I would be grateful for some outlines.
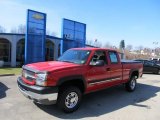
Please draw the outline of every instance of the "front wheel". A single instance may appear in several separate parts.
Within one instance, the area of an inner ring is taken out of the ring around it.
[[[81,100],[82,94],[79,88],[73,86],[69,86],[64,89],[63,90],[60,94],[59,92],[59,95],[57,103],[58,107],[62,110],[67,113],[73,112],[79,108]]]
[[[134,76],[132,76],[130,80],[130,81],[125,84],[125,87],[127,91],[132,92],[135,90],[136,86],[136,77]]]
[[[160,74],[160,69],[158,69],[157,74]]]

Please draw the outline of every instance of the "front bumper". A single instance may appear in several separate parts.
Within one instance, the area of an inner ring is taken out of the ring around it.
[[[58,94],[58,87],[45,87],[37,86],[33,86],[26,84],[22,81],[21,77],[20,76],[17,80],[18,86],[19,89],[24,96],[32,100],[37,103],[46,105],[55,104],[57,100]]]

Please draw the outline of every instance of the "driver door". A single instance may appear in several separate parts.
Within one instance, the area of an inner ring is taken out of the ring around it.
[[[106,51],[95,51],[94,55],[93,55],[91,60],[90,62],[89,71],[87,73],[87,78],[89,89],[90,90],[95,90],[103,88],[107,85],[105,85],[107,79],[110,77],[109,71],[107,70],[107,66],[108,62],[106,56]],[[96,66],[96,62],[99,60],[103,60],[104,61],[104,65],[100,66]]]

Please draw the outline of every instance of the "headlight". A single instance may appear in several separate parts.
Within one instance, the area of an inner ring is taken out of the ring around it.
[[[42,73],[37,73],[36,76],[36,85],[45,86],[46,86],[46,82],[47,74],[46,72],[40,72]]]

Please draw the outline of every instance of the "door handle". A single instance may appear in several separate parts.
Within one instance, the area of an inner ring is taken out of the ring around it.
[[[111,69],[110,68],[106,68],[106,71],[110,71]]]

